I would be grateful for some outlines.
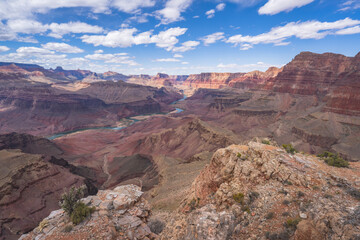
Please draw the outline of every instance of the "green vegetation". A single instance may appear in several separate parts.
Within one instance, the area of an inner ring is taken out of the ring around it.
[[[72,231],[73,227],[73,226],[69,224],[70,225],[66,225],[63,231],[67,233]]]
[[[70,216],[74,210],[77,204],[80,200],[80,199],[84,197],[85,189],[87,188],[84,186],[82,186],[78,188],[74,187],[71,187],[68,193],[64,193],[61,197],[60,203],[59,203],[61,208]]]
[[[249,199],[250,203],[254,202],[259,196],[260,194],[259,193],[254,191],[255,192],[250,192],[249,197]]]
[[[289,205],[290,203],[290,201],[288,200],[284,200],[282,203],[285,205]]]
[[[285,180],[284,183],[286,185],[293,185],[293,183],[291,181],[287,180]]]
[[[262,140],[262,143],[268,145],[270,145],[270,141],[268,140]]]
[[[86,218],[92,214],[95,210],[95,207],[89,207],[82,202],[78,202],[75,207],[71,215],[70,216],[72,223],[76,225],[80,223]]]
[[[288,153],[293,154],[297,152],[299,152],[291,145],[293,144],[283,144],[282,146],[286,151]]]
[[[233,198],[235,201],[236,202],[243,205],[244,203],[244,194],[242,193],[236,193],[238,194],[234,194],[233,197]]]
[[[241,208],[241,210],[248,213],[249,215],[251,213],[250,210],[249,206],[247,205],[243,205]]]
[[[305,196],[305,195],[302,191],[298,191],[297,194],[298,197],[300,198]]]
[[[241,156],[241,153],[237,153],[237,157],[240,158],[241,158],[242,154]]]
[[[268,220],[273,218],[275,214],[273,213],[275,212],[270,212],[265,216],[266,220],[267,218]]]
[[[284,224],[285,227],[287,228],[296,229],[297,226],[301,220],[301,218],[299,217],[295,217],[297,218],[291,218],[287,219],[285,223]]]
[[[200,201],[200,198],[195,199],[194,197],[188,204],[188,207],[189,205],[191,211],[195,210],[198,206]]]
[[[324,160],[327,165],[342,168],[344,168],[349,166],[349,162],[340,157],[336,152],[336,154],[326,151],[322,154],[320,154],[317,156]]]
[[[80,201],[80,199],[85,196],[84,195],[86,188],[85,186],[82,186],[78,188],[74,187],[70,188],[69,192],[68,193],[64,193],[61,197],[60,203],[59,203],[62,209],[69,215],[72,222],[76,225],[83,221],[86,217],[90,216],[95,210],[95,206],[91,208],[86,205]]]

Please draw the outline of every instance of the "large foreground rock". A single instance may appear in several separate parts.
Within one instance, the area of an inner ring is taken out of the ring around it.
[[[34,239],[38,240],[69,239],[155,239],[156,235],[152,233],[146,222],[150,213],[150,209],[147,201],[142,198],[142,193],[139,187],[132,185],[118,186],[112,190],[99,191],[96,196],[90,196],[81,200],[86,204],[97,209],[93,214],[78,225],[73,226],[68,217],[63,210],[58,210],[54,211],[40,223],[39,227],[35,229],[30,233],[22,236],[20,240],[30,240]]]

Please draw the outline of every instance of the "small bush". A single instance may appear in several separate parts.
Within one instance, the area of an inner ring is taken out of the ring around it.
[[[241,153],[237,153],[237,157],[240,158],[241,158],[242,154],[241,156]]]
[[[262,144],[270,145],[270,141],[268,140],[262,140]]]
[[[80,223],[86,218],[92,214],[95,210],[95,207],[89,207],[82,202],[78,202],[75,207],[71,215],[70,216],[72,223],[76,225]]]
[[[60,207],[70,216],[74,210],[81,198],[85,196],[84,195],[86,188],[85,186],[82,186],[78,188],[74,187],[71,187],[68,193],[64,193],[61,197],[61,199],[59,203]]]
[[[305,195],[302,191],[298,191],[297,194],[298,197],[300,198],[305,196]]]
[[[163,230],[165,226],[165,223],[157,219],[153,220],[150,220],[148,224],[149,227],[152,232],[156,234],[160,234]]]
[[[285,195],[289,194],[288,193],[286,190],[282,189],[278,192]]]
[[[317,190],[316,191],[320,190],[320,187],[315,185],[316,186],[312,186],[313,190]]]
[[[273,218],[274,216],[274,212],[270,212],[265,216],[266,220],[267,218],[268,220]]]
[[[244,194],[242,193],[236,193],[238,194],[234,194],[233,197],[233,198],[235,201],[236,202],[243,205],[244,203]]]
[[[284,224],[286,228],[296,229],[296,228],[298,224],[301,220],[301,218],[297,217],[298,218],[293,218],[287,219],[287,220]]]
[[[282,146],[286,151],[288,153],[293,154],[297,152],[297,150],[290,144],[283,144]]]
[[[251,203],[255,201],[259,196],[259,193],[257,192],[250,192],[249,197],[249,199]]]
[[[322,154],[320,154],[317,156],[324,160],[327,165],[341,168],[345,168],[349,166],[349,162],[340,157],[338,154],[331,153],[331,152],[326,151]]]
[[[197,208],[199,204],[200,198],[195,199],[194,197],[188,204],[188,207],[189,205],[191,211],[196,209]]]
[[[290,216],[290,213],[288,212],[284,212],[283,211],[282,216]]]
[[[293,185],[293,183],[291,181],[287,180],[286,179],[283,183],[286,185]]]
[[[67,233],[72,231],[73,227],[72,225],[66,225],[63,231]]]
[[[290,203],[290,201],[288,200],[284,200],[282,203],[285,205],[289,205]]]

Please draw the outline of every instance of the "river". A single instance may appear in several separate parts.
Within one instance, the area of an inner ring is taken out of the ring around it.
[[[70,131],[58,133],[51,136],[47,137],[47,139],[52,140],[71,134],[84,131],[91,130],[97,130],[101,129],[110,130],[120,130],[130,126],[135,123],[146,119],[146,117],[153,115],[159,115],[157,114],[152,114],[150,115],[140,115],[123,119],[123,124],[124,122],[125,126],[105,127],[97,127],[87,128]],[[166,115],[170,114],[179,113],[183,111],[183,109],[179,108],[174,108],[177,110],[167,113]],[[169,105],[173,105],[179,102],[183,101],[188,97],[184,94],[182,99],[175,101]]]

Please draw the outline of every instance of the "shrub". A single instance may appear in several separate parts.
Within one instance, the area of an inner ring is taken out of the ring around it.
[[[268,145],[270,145],[270,141],[268,140],[262,140],[262,143]]]
[[[237,157],[240,158],[241,158],[242,154],[241,156],[241,153],[237,153]]]
[[[288,200],[284,200],[282,203],[285,205],[289,205],[290,203],[290,201]]]
[[[238,194],[234,194],[233,197],[233,198],[235,201],[236,202],[243,205],[244,203],[244,194],[242,193],[236,193]]]
[[[293,154],[297,152],[297,150],[290,144],[283,144],[282,146],[286,151],[288,153]]]
[[[249,215],[250,213],[250,209],[248,205],[243,205],[241,208],[241,210],[248,213]]]
[[[331,152],[326,151],[322,154],[320,154],[317,156],[324,160],[327,165],[342,168],[344,168],[349,166],[349,162],[340,157],[338,154],[331,153]]]
[[[285,195],[289,194],[288,193],[286,190],[282,189],[278,192]]]
[[[152,232],[156,234],[160,234],[163,230],[165,226],[165,223],[157,219],[153,220],[150,220],[148,224],[149,227]]]
[[[72,231],[73,227],[72,225],[66,225],[63,231],[67,233]]]
[[[287,180],[285,180],[284,183],[286,185],[293,185],[293,183],[291,181]]]
[[[61,197],[61,199],[59,203],[60,207],[70,216],[73,212],[77,204],[84,195],[86,188],[85,186],[82,186],[78,188],[74,187],[71,187],[68,193],[64,193]]]
[[[297,194],[298,197],[300,198],[305,196],[305,195],[302,191],[298,191]]]
[[[286,228],[296,229],[296,228],[298,224],[301,220],[301,218],[297,217],[295,218],[291,218],[287,219],[285,223],[284,224]]]
[[[312,189],[317,191],[320,190],[320,187],[315,185],[311,187],[314,188]]]
[[[198,207],[200,199],[200,198],[195,199],[194,197],[188,204],[188,207],[189,205],[191,211],[195,209],[197,208],[195,207]]]
[[[254,202],[259,196],[260,194],[257,192],[250,192],[249,197],[250,203]]]
[[[95,207],[89,207],[82,202],[78,202],[75,207],[73,211],[70,216],[72,223],[76,225],[82,222],[85,218],[89,216],[95,211]]]
[[[267,219],[272,219],[274,216],[274,212],[270,212],[264,217]]]

